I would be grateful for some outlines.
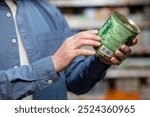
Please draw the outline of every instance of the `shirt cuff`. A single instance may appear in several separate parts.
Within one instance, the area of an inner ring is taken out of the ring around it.
[[[48,84],[49,82],[49,84],[57,82],[60,78],[59,78],[58,74],[57,74],[52,61],[51,56],[48,56],[48,57],[41,59],[35,62],[33,65],[35,72],[38,76],[39,77],[41,77],[38,79],[42,81],[43,78],[44,82],[46,79]]]
[[[89,56],[87,64],[90,64],[88,65],[87,66],[87,71],[90,71],[89,76],[90,79],[98,81],[102,79],[103,79],[106,74],[107,70],[110,66],[111,65],[106,64],[101,62],[98,56],[95,55],[90,57]]]
[[[93,58],[94,64],[99,68],[103,68],[101,69],[107,70],[111,65],[106,64],[100,61],[99,57],[96,55],[94,55]]]

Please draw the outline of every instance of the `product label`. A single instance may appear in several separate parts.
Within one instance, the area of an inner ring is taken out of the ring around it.
[[[105,56],[110,57],[113,55],[113,52],[103,45],[100,49],[100,52],[105,55]]]

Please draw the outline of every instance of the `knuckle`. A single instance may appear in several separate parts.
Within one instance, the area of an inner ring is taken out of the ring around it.
[[[92,45],[96,45],[98,44],[94,41],[90,41],[90,42]]]
[[[133,52],[132,51],[131,47],[130,49],[129,47],[129,53]]]
[[[128,46],[126,51],[127,51],[129,54],[131,50]]]
[[[120,65],[121,63],[121,61],[120,61],[114,57],[113,57],[112,61],[111,59],[113,65]]]
[[[128,54],[129,55],[131,55],[132,51],[133,50],[129,49]]]
[[[118,49],[115,53],[117,56],[120,55],[120,51],[119,53]]]
[[[87,42],[83,40],[80,40],[79,43],[81,46],[85,44]]]
[[[80,38],[82,38],[86,35],[85,34],[84,32],[80,32],[79,34]]]
[[[82,54],[82,50],[76,50],[75,55],[77,56]]]
[[[129,47],[127,47],[125,52],[128,54],[132,51],[131,50]]]
[[[121,63],[121,61],[117,60],[115,61],[115,65],[120,65]]]
[[[116,65],[120,65],[121,63],[122,62],[117,62]]]

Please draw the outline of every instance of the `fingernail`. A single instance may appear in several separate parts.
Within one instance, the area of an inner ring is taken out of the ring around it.
[[[98,40],[102,40],[101,39],[98,35]]]

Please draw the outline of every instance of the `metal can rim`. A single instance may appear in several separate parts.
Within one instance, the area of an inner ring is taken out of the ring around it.
[[[140,33],[140,29],[136,24],[136,23],[126,16],[122,14],[118,11],[113,11],[113,12],[112,16],[124,27],[125,27],[129,30],[137,34]],[[126,18],[127,21],[131,24],[133,25],[131,26],[134,26],[137,31],[131,29],[124,25],[122,21],[117,17],[117,14],[122,16],[122,17]]]

